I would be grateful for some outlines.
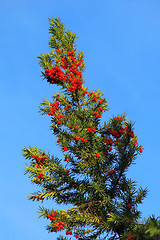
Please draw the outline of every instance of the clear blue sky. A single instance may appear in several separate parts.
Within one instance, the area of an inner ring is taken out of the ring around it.
[[[52,94],[57,90],[54,86],[50,86],[40,78],[40,68],[37,62],[37,57],[41,53],[48,51],[48,18],[52,16],[61,18],[68,28],[79,36],[77,47],[85,52],[86,71],[84,75],[86,86],[93,90],[100,88],[110,105],[110,111],[103,116],[103,121],[114,115],[126,112],[128,117],[135,123],[135,131],[139,136],[139,141],[144,147],[144,153],[137,158],[136,164],[129,169],[128,176],[134,179],[143,187],[148,186],[149,190],[148,196],[140,208],[143,213],[143,217],[153,214],[160,216],[159,204],[160,200],[160,177],[159,173],[160,165],[159,149],[160,141],[159,133],[160,129],[160,80],[160,0],[154,0],[61,0],[13,0],[1,0],[0,9],[0,44],[1,48],[0,61],[1,116],[0,120],[1,162],[0,187],[1,191],[0,204],[1,208],[0,221],[1,230],[0,238],[4,240],[45,240],[56,239],[53,234],[48,234],[45,229],[46,221],[42,219],[37,219],[37,210],[39,203],[32,202],[27,200],[27,194],[37,189],[30,182],[27,176],[22,175],[25,164],[24,158],[20,154],[24,145],[38,145],[47,152],[61,157],[59,149],[55,145],[56,140],[49,129],[50,124],[49,117],[38,115],[38,107],[43,98],[51,99]],[[60,208],[53,203],[53,208]]]

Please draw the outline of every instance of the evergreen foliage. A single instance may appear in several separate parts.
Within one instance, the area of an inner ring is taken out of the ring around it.
[[[77,239],[90,240],[103,239],[114,240],[139,239],[137,240],[160,239],[160,222],[153,216],[143,221],[141,219],[141,213],[138,209],[138,205],[141,204],[147,193],[147,189],[137,188],[136,183],[126,177],[126,173],[130,165],[134,163],[137,156],[142,153],[143,147],[138,144],[138,139],[134,131],[134,126],[132,122],[127,121],[126,114],[115,116],[102,124],[100,120],[103,113],[108,111],[108,107],[107,100],[103,97],[103,93],[99,91],[90,91],[84,84],[84,80],[82,72],[85,70],[84,53],[77,51],[75,44],[77,38],[76,34],[66,30],[64,25],[59,18],[49,19],[50,27],[49,29],[50,35],[49,45],[51,49],[50,53],[41,54],[39,58],[39,62],[42,69],[42,75],[45,80],[51,84],[57,84],[60,88],[60,92],[53,94],[52,101],[43,100],[40,106],[40,114],[46,114],[51,117],[51,129],[53,133],[57,138],[57,144],[63,153],[62,159],[50,155],[37,147],[25,147],[23,150],[24,157],[30,162],[26,164],[25,173],[28,173],[32,183],[37,184],[40,190],[35,193],[29,195],[29,199],[35,201],[42,201],[50,199],[54,200],[57,204],[70,204],[73,206],[65,210],[47,209],[42,206],[39,210],[39,216],[48,219],[48,223],[47,230],[55,235],[59,231],[65,231],[67,237],[59,236],[57,240]]]

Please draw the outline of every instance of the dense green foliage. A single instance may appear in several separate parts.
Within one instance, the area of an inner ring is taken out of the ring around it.
[[[37,184],[40,190],[30,195],[30,200],[43,201],[49,199],[53,200],[59,204],[71,204],[73,207],[63,210],[40,208],[39,215],[43,217],[49,221],[47,229],[55,235],[58,231],[65,231],[66,237],[61,236],[56,239],[60,240],[76,238],[87,240],[96,239],[119,239],[123,240],[130,239],[137,239],[141,240],[148,239],[160,239],[160,223],[154,216],[145,221],[141,221],[141,214],[137,206],[141,204],[147,193],[147,189],[137,188],[135,182],[125,176],[129,167],[135,160],[138,155],[143,152],[142,146],[138,144],[138,140],[134,130],[133,123],[128,121],[125,114],[114,116],[106,122],[102,124],[100,120],[103,113],[108,110],[108,104],[102,93],[98,91],[90,91],[84,84],[83,72],[85,68],[83,52],[78,52],[75,45],[76,38],[76,34],[66,30],[64,25],[60,19],[54,19],[50,18],[50,36],[49,45],[51,49],[51,53],[41,54],[39,58],[39,62],[42,69],[42,75],[45,80],[51,84],[55,84],[60,87],[60,92],[53,94],[52,101],[44,100],[40,105],[40,113],[48,115],[51,119],[51,129],[53,133],[57,138],[57,144],[63,153],[63,159],[48,155],[42,150],[36,147],[24,147],[23,154],[29,161],[25,169],[33,183]]]

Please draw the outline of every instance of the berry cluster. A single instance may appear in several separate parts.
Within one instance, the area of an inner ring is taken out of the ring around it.
[[[46,217],[52,221],[54,221],[57,213],[56,210],[54,213],[46,215],[48,216]]]
[[[35,168],[36,167],[37,168],[41,168],[42,164],[43,166],[44,160],[45,160],[49,157],[46,157],[44,153],[42,155],[44,156],[40,158],[38,155],[34,155],[33,153],[32,158],[36,160]],[[38,170],[36,170],[38,174],[37,178],[38,176],[39,181],[37,180],[36,179],[35,183],[38,184],[42,181],[40,181],[42,178],[43,180],[45,176]]]
[[[120,138],[123,134],[127,135],[132,138],[134,137],[134,132],[132,131],[128,131],[128,127],[126,125],[124,128],[120,126],[119,127],[116,123],[121,123],[122,121],[121,117],[117,116],[119,117],[114,117],[114,121],[115,120],[117,121],[112,123],[114,124],[113,128],[107,128],[107,130],[112,136],[116,138]],[[116,126],[114,125],[116,124]]]
[[[55,232],[56,232],[64,228],[64,224],[65,226],[64,222],[60,221],[58,222],[54,225],[54,229],[51,230]],[[50,214],[47,215],[47,218],[50,219],[51,222],[56,220],[56,216],[57,212],[55,211],[54,213]]]
[[[66,117],[63,115],[58,115],[53,117],[56,119],[60,119],[60,118],[64,119]]]
[[[105,149],[104,154],[107,155],[110,153],[107,153],[112,151],[112,147],[113,141],[112,142],[111,138],[107,138],[109,139],[105,139],[104,142],[105,144],[106,142],[107,146]],[[117,141],[116,144],[118,144]]]
[[[97,108],[97,111],[94,111],[95,117],[96,118],[100,118],[101,117],[100,113],[97,112],[103,112],[103,109],[101,108]]]
[[[107,128],[107,130],[112,136],[116,138],[120,138],[121,136],[124,132],[125,128],[122,128],[118,130],[116,126],[115,127],[116,130],[113,130],[109,128]]]
[[[82,90],[84,95],[89,93],[88,92],[88,91],[83,89],[82,87],[81,90]]]
[[[55,114],[54,118],[57,119],[64,119],[66,117],[62,115],[57,115],[57,117]],[[62,121],[57,121],[58,126],[59,125],[62,124]]]
[[[71,69],[70,67],[70,71],[72,71],[67,75],[69,75],[69,79],[68,79],[71,85],[68,89],[68,91],[73,92],[74,92],[79,89],[81,89],[82,83],[83,83],[82,78],[82,73],[80,72],[78,72],[78,67],[74,65],[73,64]]]
[[[41,172],[38,176],[39,179],[44,179],[44,176]]]
[[[49,112],[48,113],[49,117],[51,114],[51,116],[55,115],[55,116],[53,117],[56,119],[60,119],[60,118],[64,119],[66,117],[60,114],[61,115],[56,115],[55,114],[56,110],[59,110],[59,102],[63,102],[61,101],[63,100],[59,99],[59,94],[57,94],[57,96],[56,101],[58,102],[54,102],[50,103],[50,107],[51,106],[49,110],[51,111]],[[66,110],[67,110],[73,106],[70,104],[69,104],[63,108]],[[57,123],[60,124],[62,123]]]
[[[36,160],[37,163],[41,164],[43,161],[44,160],[46,159],[44,157],[40,158],[38,155],[34,155],[34,153],[31,157]]]
[[[134,137],[134,132],[132,131],[130,132],[126,132],[124,133],[132,138]]]
[[[76,126],[74,128],[75,130],[79,130],[77,129],[80,127]],[[69,126],[70,129],[73,129],[73,126]]]
[[[112,138],[107,138],[109,139],[105,139],[104,142],[105,143],[108,145],[112,146],[113,142],[111,139]]]
[[[36,160],[36,162],[35,167],[38,168],[40,168],[43,164],[45,159],[46,160],[48,157],[47,158],[43,152],[42,156],[44,157],[39,157],[38,155],[34,155],[34,153],[31,157]]]
[[[65,226],[64,222],[60,221],[58,222],[54,225],[54,228],[56,228],[52,231],[58,231],[64,228],[64,224]]]
[[[65,110],[69,110],[67,109],[73,106],[71,105],[70,103],[69,105],[64,107]]]
[[[112,118],[114,119],[112,123],[113,124],[113,128],[107,128],[107,130],[113,137],[117,138],[121,137],[122,133],[123,134],[125,130],[125,128],[123,128],[120,126],[117,125],[122,122],[121,116],[120,118],[119,116],[117,117]]]
[[[54,226],[54,228],[50,231],[55,232],[59,231],[64,228],[65,223],[61,221],[57,222]],[[56,218],[57,212],[55,211],[54,213],[50,214],[47,215],[47,218],[50,219],[51,222],[56,220]],[[70,231],[66,231],[66,235],[72,235],[72,232]],[[79,238],[79,236],[77,235],[74,236],[77,238]]]
[[[39,200],[43,200],[43,196],[38,197],[38,195],[35,195],[34,198],[38,200],[41,199]]]
[[[67,56],[62,55],[62,51],[61,51],[58,49],[56,49],[56,52],[59,56],[61,53],[61,58],[59,61],[61,62],[60,67],[61,65],[61,68],[56,66],[51,69],[45,69],[45,73],[47,76],[47,82],[51,83],[52,84],[62,84],[62,82],[68,82],[70,86],[68,87],[68,91],[74,92],[79,89],[81,89],[82,83],[83,83],[82,76],[82,72],[77,68],[82,64],[83,60],[82,58],[79,63],[77,60],[74,51],[67,52]],[[64,73],[61,69],[62,67],[65,71],[67,68],[68,75]]]
[[[72,139],[76,142],[78,142],[79,140],[86,143],[87,141],[88,140],[83,137],[77,136],[76,137]]]
[[[70,231],[66,231],[66,235],[72,235],[72,232]],[[75,235],[76,238],[79,238],[79,235]]]
[[[48,69],[45,69],[45,74],[48,76],[47,81],[48,82],[52,84],[60,84],[60,81],[64,81],[63,82],[67,79],[67,75],[64,75],[63,72],[59,67],[55,66],[56,67],[52,67],[52,70]]]
[[[99,103],[102,103],[103,101],[103,99],[101,99],[100,98],[100,96],[97,96],[93,93],[95,92],[92,92],[88,94],[89,98],[91,95],[92,97],[91,101],[97,102],[98,100],[99,99],[100,99],[99,101]]]
[[[117,138],[119,138],[124,134],[130,138],[134,138],[135,136],[134,131],[129,131],[127,126],[126,125],[123,129],[123,127],[117,125],[117,123],[121,123],[122,121],[121,117],[114,117],[114,121],[115,120],[118,122],[116,123],[115,121],[112,127],[108,128],[107,129],[108,133],[112,135],[115,139],[116,137],[116,142],[115,140],[114,143],[115,147],[116,145],[121,144],[121,143],[117,141]],[[133,145],[135,145],[136,146],[138,142],[136,141],[138,140],[134,140]],[[138,152],[142,153],[143,152],[142,148],[138,150],[140,151]],[[103,153],[107,155],[109,154],[108,151],[106,151]],[[104,137],[104,134],[101,134],[101,137]],[[111,146],[109,149],[108,147],[108,150],[112,150]],[[106,140],[103,141],[108,144]]]
[[[64,51],[61,49],[56,49],[55,51],[58,55]]]
[[[115,117],[113,118],[120,121],[118,122],[122,122],[122,121],[121,117],[117,116],[119,117]]]
[[[116,147],[118,144],[122,144],[118,139],[123,135],[125,134],[129,138],[134,138],[135,136],[134,131],[130,131],[128,128],[128,126],[123,127],[121,126],[122,118],[118,116],[113,118],[112,126],[111,126],[106,129],[109,134],[113,137],[113,139],[109,138],[104,140],[103,142],[107,144],[107,146],[104,151],[103,153],[106,155],[108,155],[110,151],[111,152],[113,148],[112,147],[113,143]],[[137,140],[134,140],[133,144],[136,145],[137,145]],[[143,152],[142,148],[138,150],[141,154]],[[101,137],[104,137],[104,134],[101,134]]]
[[[50,107],[51,105],[50,110],[52,110],[48,113],[49,117],[50,115],[54,115],[55,111],[59,109],[59,102],[54,102],[56,103],[50,103]]]
[[[68,57],[68,61],[71,67],[69,67],[69,71],[70,71],[68,74],[69,77],[68,80],[69,81],[71,85],[68,89],[70,92],[74,92],[79,89],[81,89],[82,83],[83,83],[82,76],[82,72],[78,70],[78,67],[82,64],[83,60],[82,58],[81,61],[76,63],[77,59],[76,61],[75,52],[73,51],[71,51],[67,53]]]
[[[41,168],[41,165],[36,163],[35,166],[37,168]]]
[[[90,133],[95,131],[95,128],[91,127],[93,128],[87,128],[87,131],[91,132]]]
[[[70,231],[66,231],[66,235],[72,235],[72,232]]]
[[[42,181],[41,180],[45,178],[45,177],[42,173],[41,174],[39,170],[37,170],[38,176],[37,176],[39,180],[38,182],[36,179],[35,183],[38,184]]]

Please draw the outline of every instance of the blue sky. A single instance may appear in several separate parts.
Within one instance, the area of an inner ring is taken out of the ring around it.
[[[110,111],[104,114],[103,121],[115,115],[126,112],[128,117],[135,123],[135,131],[139,137],[139,141],[144,147],[144,152],[136,159],[136,164],[131,167],[127,175],[138,182],[138,186],[149,187],[148,195],[140,209],[143,213],[143,218],[153,214],[160,217],[159,204],[160,200],[159,171],[160,167],[159,150],[160,139],[159,134],[160,110],[159,112],[160,96],[159,92],[160,86],[159,80],[160,72],[160,0],[98,0],[61,0],[57,1],[53,0],[20,0],[1,0],[0,13],[0,40],[1,52],[0,63],[1,69],[0,73],[1,105],[0,131],[1,137],[1,169],[0,180],[1,196],[0,200],[1,212],[0,216],[1,236],[2,240],[24,240],[33,239],[37,240],[56,239],[53,234],[48,234],[45,229],[46,221],[37,217],[37,210],[39,203],[32,202],[27,200],[27,194],[34,191],[36,187],[31,184],[28,177],[24,175],[22,169],[26,166],[20,150],[25,146],[37,145],[46,151],[61,157],[61,153],[55,145],[56,140],[49,129],[50,124],[49,117],[38,115],[38,107],[43,98],[51,99],[52,94],[57,90],[55,86],[50,86],[41,79],[37,56],[49,50],[48,45],[48,18],[52,16],[61,18],[68,28],[79,36],[77,43],[77,49],[85,51],[86,70],[84,74],[86,86],[93,90],[100,88],[110,105]],[[64,209],[50,202],[44,205]]]

